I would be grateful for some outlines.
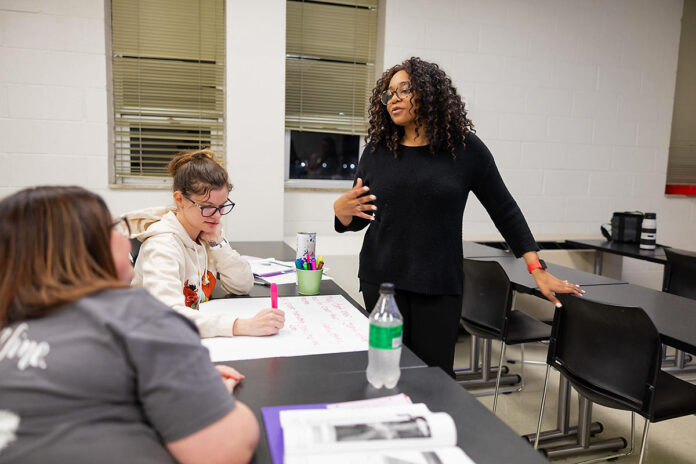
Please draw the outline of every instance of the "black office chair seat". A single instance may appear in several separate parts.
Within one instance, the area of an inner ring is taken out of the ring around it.
[[[654,402],[651,421],[656,422],[683,416],[687,414],[696,414],[696,385],[692,384],[660,370],[656,381]]]
[[[522,345],[521,352],[522,385],[515,391],[520,391],[524,386],[524,343],[548,340],[551,334],[551,327],[522,312],[513,310],[513,292],[511,282],[499,262],[463,259],[464,276],[462,312],[460,321],[464,328],[474,336],[486,339],[493,339],[502,341],[499,365],[494,393],[493,412],[496,412],[503,362],[507,345]]]
[[[657,422],[696,413],[696,386],[678,378],[660,369],[662,351],[659,334],[653,322],[643,309],[636,307],[617,306],[570,295],[557,295],[563,306],[556,309],[547,359],[547,368],[535,442],[536,449],[539,440],[550,367],[554,368],[567,378],[580,394],[595,403],[612,408],[632,411],[631,437],[633,437],[635,413],[639,414],[645,418],[639,463],[644,460],[650,422]],[[630,454],[633,449],[632,438],[629,452],[609,456],[613,458]]]
[[[510,345],[525,343],[536,342],[549,339],[552,330],[551,326],[544,323],[520,311],[514,310],[510,314],[508,329],[504,342]]]

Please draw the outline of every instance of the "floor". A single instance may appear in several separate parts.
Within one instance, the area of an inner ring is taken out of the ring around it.
[[[681,418],[650,424],[647,454],[644,463],[677,464],[696,463],[696,416],[692,415]],[[525,364],[526,385],[523,392],[500,395],[497,408],[498,416],[514,430],[521,435],[535,432],[537,424],[546,367],[540,364]],[[604,431],[597,436],[608,438],[619,436],[629,439],[631,420],[629,412],[614,410],[593,404],[593,420],[601,422],[604,426]],[[556,401],[558,385],[558,372],[552,371],[550,378],[542,430],[554,428],[556,419]],[[464,368],[469,366],[470,339],[468,335],[462,335],[457,346],[455,361],[455,368]],[[636,415],[636,443],[634,455],[621,458],[616,462],[620,464],[637,463],[644,418]],[[527,360],[546,361],[546,345],[539,343],[525,345],[525,356]],[[572,463],[609,454],[601,453],[597,454],[555,460],[556,463]],[[577,424],[577,395],[573,393],[571,417],[571,425]],[[519,346],[507,348],[506,358],[519,360]],[[492,410],[493,396],[479,396],[480,402]],[[494,342],[492,359],[498,360],[499,355],[499,342]],[[509,365],[511,373],[519,373],[519,362]],[[696,372],[680,376],[686,379],[696,379]]]

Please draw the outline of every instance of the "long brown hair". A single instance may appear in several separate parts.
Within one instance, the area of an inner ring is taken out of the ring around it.
[[[168,167],[169,174],[173,177],[173,191],[180,191],[185,195],[193,194],[200,195],[206,195],[212,190],[217,190],[226,187],[229,192],[233,187],[229,180],[227,171],[215,158],[215,154],[212,150],[206,149],[196,150],[185,151],[178,154],[169,162]]]
[[[370,99],[369,124],[367,139],[372,154],[381,143],[396,156],[399,142],[404,134],[404,128],[395,124],[391,119],[385,106],[381,102],[381,93],[387,89],[394,74],[402,70],[409,74],[410,84],[419,107],[415,112],[416,135],[422,128],[428,137],[431,152],[446,151],[454,158],[457,146],[463,145],[466,134],[474,131],[474,125],[468,118],[465,105],[449,77],[437,64],[424,61],[415,56],[385,71],[377,82]]]
[[[0,328],[17,321],[42,317],[59,306],[100,290],[128,286],[119,281],[110,246],[112,223],[111,216],[102,198],[80,187],[72,186],[41,186],[20,191],[0,201],[0,261],[1,265],[0,286]]]

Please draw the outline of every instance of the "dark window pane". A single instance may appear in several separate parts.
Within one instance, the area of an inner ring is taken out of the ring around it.
[[[290,162],[289,179],[316,179],[353,180],[358,164],[360,136],[296,131],[291,131]]]

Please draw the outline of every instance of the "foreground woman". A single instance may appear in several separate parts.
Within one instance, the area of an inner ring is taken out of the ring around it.
[[[198,462],[248,462],[258,441],[258,423],[248,408],[229,395],[240,375],[232,369],[215,370],[192,322],[168,308],[143,289],[128,287],[133,271],[129,258],[128,222],[113,220],[102,198],[79,187],[38,187],[21,191],[0,201],[0,341],[0,463],[93,462],[105,463]]]

